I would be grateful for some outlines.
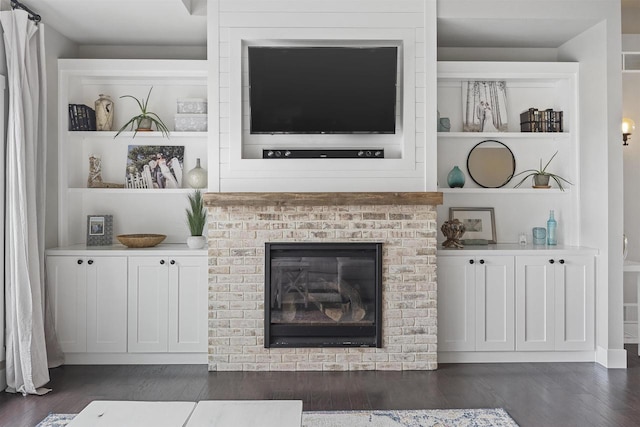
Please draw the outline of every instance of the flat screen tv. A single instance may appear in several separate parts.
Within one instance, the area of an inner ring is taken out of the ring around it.
[[[248,51],[249,78],[250,130],[251,134],[335,134],[368,133],[394,134],[396,125],[396,100],[398,47],[281,47],[249,46]]]

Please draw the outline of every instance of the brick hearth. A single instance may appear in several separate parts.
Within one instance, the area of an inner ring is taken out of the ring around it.
[[[204,196],[208,209],[209,291],[209,371],[262,371],[431,370],[437,367],[436,205],[442,202],[442,193],[209,193]],[[383,242],[383,267],[382,348],[264,348],[263,336],[264,266],[264,242],[305,242]]]

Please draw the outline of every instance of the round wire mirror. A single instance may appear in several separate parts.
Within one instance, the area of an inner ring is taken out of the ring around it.
[[[475,183],[484,188],[500,188],[507,184],[512,178],[515,172],[516,165],[515,158],[511,150],[504,143],[494,140],[486,140],[477,144],[470,150],[467,160],[467,168],[469,175]]]

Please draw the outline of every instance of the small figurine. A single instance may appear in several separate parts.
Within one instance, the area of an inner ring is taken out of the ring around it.
[[[447,239],[443,243],[443,247],[448,248],[458,248],[460,249],[464,247],[461,243],[460,239],[464,234],[466,230],[465,226],[457,219],[453,219],[451,220],[445,221],[441,227],[441,230]]]

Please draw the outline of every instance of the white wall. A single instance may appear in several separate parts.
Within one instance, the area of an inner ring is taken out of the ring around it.
[[[631,135],[628,146],[623,147],[624,169],[624,232],[628,239],[628,260],[640,261],[640,222],[636,220],[640,215],[640,199],[637,188],[640,181],[640,143],[640,70],[631,72],[623,73],[622,77],[623,83],[623,117],[628,117],[635,121],[636,125],[635,135]],[[634,274],[627,274],[624,278],[624,303],[637,303],[637,281]],[[640,34],[623,34],[622,39],[623,52],[640,52]],[[638,333],[637,324],[625,331],[625,341],[630,342],[638,342]],[[636,310],[630,309],[631,320],[637,320]]]
[[[435,95],[435,44],[435,0],[385,0],[374,2],[355,0],[331,1],[277,1],[222,0],[208,2],[209,44],[208,58],[220,58],[210,69],[219,82],[218,90],[210,89],[209,104],[218,105],[213,99],[219,99],[220,122],[209,125],[212,150],[208,164],[220,163],[219,180],[213,175],[219,172],[211,169],[209,191],[431,191],[436,189],[435,156],[426,156],[426,152],[435,150],[435,138],[426,137],[435,133],[435,120],[424,119],[436,116]],[[379,39],[403,41],[403,49],[402,130],[397,136],[323,136],[275,135],[267,142],[254,139],[244,125],[246,120],[246,81],[241,77],[247,70],[242,48],[245,41],[271,42],[333,40],[337,43]],[[334,147],[357,148],[370,142],[374,146],[381,146],[397,154],[390,159],[368,161],[315,159],[294,162],[262,159],[255,154],[269,145],[281,147],[314,148],[332,143]]]
[[[609,367],[626,367],[626,353],[623,347],[623,329],[622,308],[623,304],[622,267],[623,204],[622,189],[622,145],[620,141],[620,127],[622,96],[621,92],[620,57],[621,46],[620,15],[613,9],[603,8],[600,15],[607,18],[559,48],[559,59],[581,61],[580,88],[580,102],[581,179],[584,185],[581,195],[582,226],[583,245],[598,248],[600,252],[596,274],[596,326],[597,362]]]

